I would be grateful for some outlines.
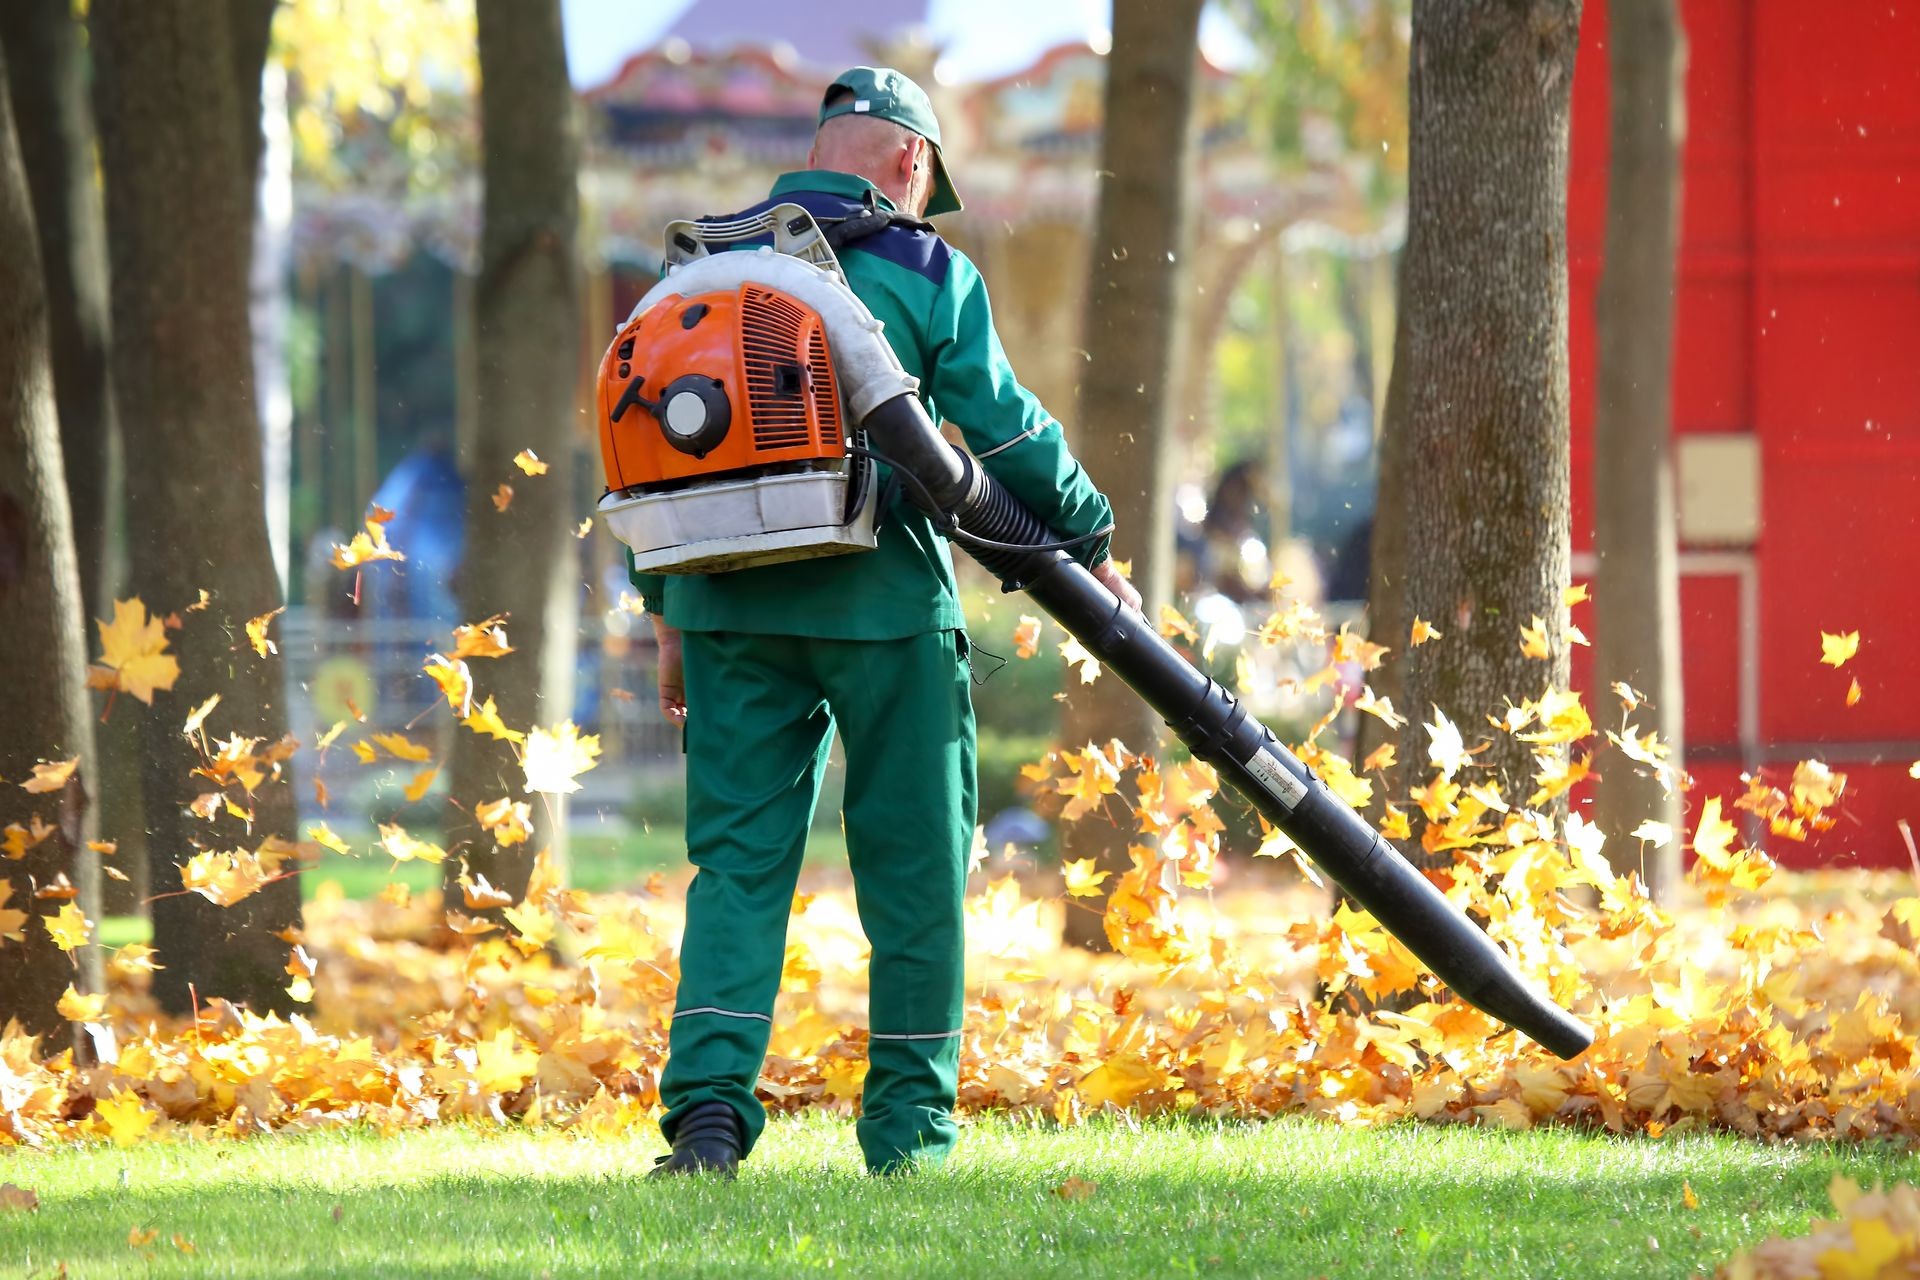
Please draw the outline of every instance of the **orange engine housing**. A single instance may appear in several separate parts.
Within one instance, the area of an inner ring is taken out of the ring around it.
[[[609,491],[678,486],[687,481],[779,464],[837,460],[845,456],[842,410],[823,324],[817,312],[789,294],[749,282],[737,291],[666,297],[627,323],[609,348],[599,368],[597,393],[603,461]],[[727,418],[718,438],[711,438],[714,417]],[[685,433],[689,422],[700,423],[700,439]],[[715,412],[715,393],[724,398],[725,409]]]

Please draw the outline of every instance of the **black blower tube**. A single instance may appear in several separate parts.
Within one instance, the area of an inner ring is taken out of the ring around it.
[[[1460,997],[1567,1060],[1592,1044],[1592,1030],[1530,988],[1493,941],[1350,807],[1335,795],[1225,688],[1190,665],[1139,613],[1126,607],[1066,552],[1011,549],[1056,541],[1045,524],[973,460],[941,437],[916,396],[907,393],[879,404],[862,423],[875,448],[925,487],[913,496],[959,544],[999,579],[1019,586],[1160,715],[1198,758],[1207,762]],[[967,541],[968,535],[1002,545],[992,548]]]

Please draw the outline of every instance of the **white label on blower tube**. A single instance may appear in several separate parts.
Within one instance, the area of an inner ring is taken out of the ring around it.
[[[1245,767],[1269,793],[1276,797],[1287,810],[1292,811],[1308,794],[1307,786],[1263,747],[1245,762]]]

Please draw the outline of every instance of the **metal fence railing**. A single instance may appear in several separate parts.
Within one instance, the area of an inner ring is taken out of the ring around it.
[[[306,819],[347,812],[362,814],[396,800],[407,779],[430,766],[397,762],[383,752],[377,768],[363,765],[348,745],[372,734],[398,732],[431,751],[434,763],[443,765],[459,726],[422,665],[429,654],[453,648],[450,628],[441,622],[407,619],[341,619],[296,606],[279,619],[276,634],[282,655],[290,730],[308,748],[293,756],[294,784]],[[679,732],[659,713],[655,696],[656,652],[642,620],[621,614],[591,614],[581,621],[573,706],[553,709],[541,719],[548,725],[570,717],[582,731],[599,735],[602,751],[598,767],[580,779],[589,792],[612,802],[641,775],[676,770],[680,756]],[[310,747],[340,720],[355,722],[322,757]],[[491,660],[470,661],[477,697],[485,697]],[[315,783],[322,785],[334,802],[322,811]]]

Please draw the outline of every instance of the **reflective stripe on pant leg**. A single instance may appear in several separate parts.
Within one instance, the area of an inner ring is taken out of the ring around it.
[[[711,1100],[726,1101],[741,1116],[749,1150],[764,1126],[766,1113],[753,1094],[766,1051],[784,957],[787,921],[833,723],[792,638],[688,632],[683,639],[687,698],[687,832],[689,857],[698,870],[690,886],[668,1060],[662,1077],[663,1131],[670,1140],[679,1119],[692,1105]]]
[[[963,892],[975,813],[974,726],[962,636],[951,630],[887,642],[813,642],[814,662],[840,728],[847,758],[846,827],[861,923],[871,945],[869,1059],[857,1134],[870,1168],[884,1168],[906,1160],[941,1160],[957,1135],[951,1116],[957,1080],[964,992]]]

